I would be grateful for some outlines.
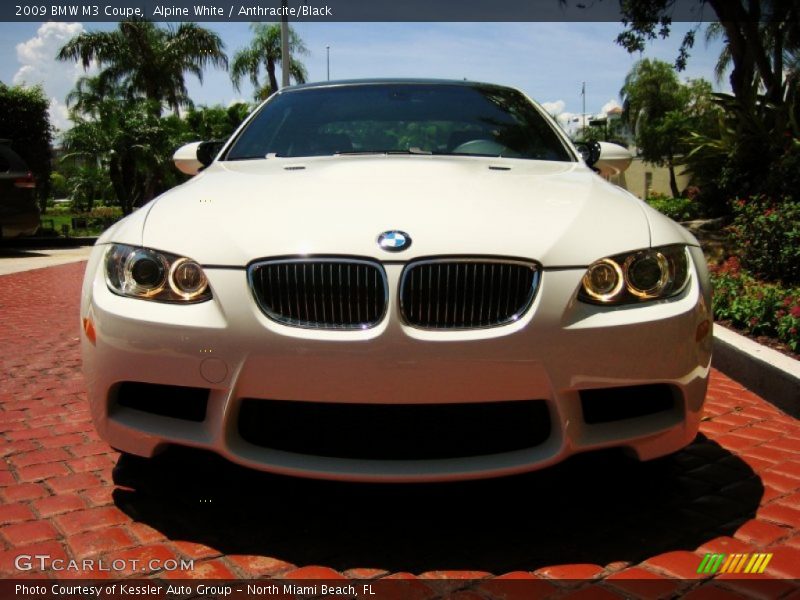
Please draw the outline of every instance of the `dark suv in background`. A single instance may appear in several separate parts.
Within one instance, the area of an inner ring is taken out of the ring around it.
[[[40,215],[35,196],[36,182],[25,161],[11,148],[9,140],[0,139],[0,237],[15,237],[35,234],[40,224]]]

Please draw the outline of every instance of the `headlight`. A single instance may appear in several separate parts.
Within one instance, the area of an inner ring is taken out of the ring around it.
[[[200,265],[191,259],[150,249],[114,244],[107,250],[105,262],[106,283],[112,291],[121,295],[164,302],[199,302],[207,300],[211,297],[208,281]]]
[[[689,278],[689,260],[685,245],[673,245],[642,250],[601,259],[591,264],[583,278],[579,299],[588,302],[598,304],[624,304],[666,298],[680,293],[685,287]]]

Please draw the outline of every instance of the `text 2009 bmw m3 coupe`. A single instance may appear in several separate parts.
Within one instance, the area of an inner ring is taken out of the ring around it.
[[[707,384],[711,346],[710,289],[703,255],[692,234],[596,174],[597,147],[578,150],[539,106],[514,89],[472,82],[379,80],[304,85],[282,90],[263,103],[225,145],[191,144],[176,152],[176,165],[196,177],[159,197],[107,231],[98,242],[87,267],[81,307],[84,364],[95,425],[104,439],[122,451],[148,457],[171,445],[204,448],[256,469],[307,477],[372,481],[454,480],[513,474],[552,465],[577,452],[621,446],[643,460],[675,452],[696,436]]]

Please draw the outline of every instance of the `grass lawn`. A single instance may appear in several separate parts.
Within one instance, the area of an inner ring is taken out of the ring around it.
[[[63,235],[66,227],[66,236],[75,237],[98,236],[114,222],[119,218],[100,218],[91,216],[87,214],[76,213],[58,214],[49,211],[41,216],[41,229],[45,232],[49,232],[51,228],[58,235]]]

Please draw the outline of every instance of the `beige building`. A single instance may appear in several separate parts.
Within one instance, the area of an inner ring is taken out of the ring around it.
[[[641,199],[646,199],[648,190],[669,196],[673,195],[669,184],[669,170],[665,167],[661,167],[648,163],[637,157],[633,159],[632,163],[626,171],[616,176],[611,177],[610,181],[626,189]],[[678,189],[682,191],[689,185],[689,176],[682,173],[684,167],[676,167],[676,173]]]
[[[667,168],[644,162],[640,157],[635,157],[627,170],[616,176],[610,176],[609,181],[626,189],[641,199],[646,199],[648,191],[654,192],[668,196],[673,196],[669,183],[669,172]],[[637,151],[633,143],[633,137],[627,126],[621,123],[622,107],[613,107],[603,117],[589,123],[606,128],[606,140],[626,147],[635,155]],[[690,177],[686,175],[682,175],[683,167],[676,167],[676,174],[678,189],[682,191],[689,185]],[[608,138],[609,132],[613,139]]]

